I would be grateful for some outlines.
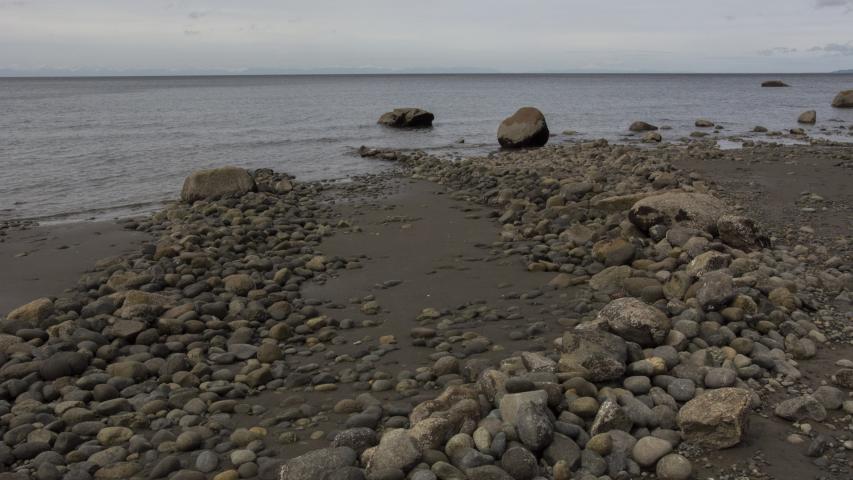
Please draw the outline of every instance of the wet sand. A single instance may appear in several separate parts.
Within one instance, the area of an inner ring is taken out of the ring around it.
[[[73,286],[83,273],[91,269],[98,260],[135,251],[141,243],[149,239],[149,235],[129,230],[114,222],[81,222],[33,227],[23,230],[8,230],[0,246],[0,315],[4,315],[13,309],[36,298],[56,295]]]
[[[553,341],[583,313],[600,309],[610,298],[590,294],[585,286],[555,289],[547,285],[557,272],[529,272],[523,255],[506,251],[506,246],[496,243],[500,237],[499,210],[472,201],[462,192],[428,181],[390,174],[329,189],[322,194],[330,219],[346,222],[317,246],[324,256],[351,264],[354,268],[328,270],[302,285],[300,295],[321,315],[338,322],[353,319],[358,327],[337,329],[333,350],[337,358],[384,351],[373,370],[374,379],[402,380],[432,365],[440,355],[436,349],[413,345],[412,328],[433,323],[416,320],[427,307],[459,317],[478,310],[484,312],[452,325],[443,335],[454,354],[496,363],[518,351],[553,352]],[[727,199],[739,203],[745,212],[777,232],[778,242],[818,237],[841,255],[849,255],[849,244],[836,241],[850,235],[850,216],[849,169],[825,163],[808,163],[816,157],[806,149],[794,160],[783,155],[797,155],[797,150],[787,150],[780,158],[761,153],[754,158],[728,157],[709,159],[688,159],[676,164],[720,186]],[[70,286],[99,259],[138,250],[150,237],[146,234],[128,231],[113,222],[46,227],[10,232],[0,248],[4,289],[0,295],[0,313],[37,297],[57,294]],[[266,420],[293,406],[312,405],[321,413],[306,427],[270,422],[264,443],[276,452],[276,465],[262,466],[258,478],[277,478],[277,463],[329,445],[335,433],[344,427],[350,414],[334,411],[338,402],[366,392],[351,382],[339,381],[332,392],[313,390],[311,386],[261,390],[247,401],[266,410]],[[786,396],[770,397],[763,410],[753,414],[752,429],[738,447],[693,458],[697,478],[715,478],[735,464],[742,471],[756,464],[755,478],[815,478],[828,473],[804,455],[805,446],[786,442],[793,425],[774,416],[771,406]],[[839,358],[853,358],[853,346],[833,344],[799,365],[811,388],[819,386]],[[347,361],[330,358],[328,349],[309,349],[291,353],[283,358],[292,372],[312,363],[320,366],[310,373],[338,374]],[[437,396],[445,387],[440,380],[410,396],[391,388],[368,392],[387,405],[416,403]],[[804,213],[797,202],[804,190],[823,196],[826,208]],[[259,416],[236,411],[226,426],[230,429],[256,427]],[[295,443],[280,445],[274,439],[295,432]],[[814,432],[832,434],[834,428],[814,421]],[[362,307],[368,301],[378,302],[378,312],[366,313]],[[807,220],[816,233],[808,234],[800,230]],[[482,340],[469,356],[470,340]]]

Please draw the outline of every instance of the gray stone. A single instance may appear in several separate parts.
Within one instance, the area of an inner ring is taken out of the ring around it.
[[[656,346],[663,343],[671,327],[670,319],[662,312],[656,308],[647,304],[641,300],[631,297],[625,297],[612,301],[599,311],[598,320],[607,324],[611,331],[625,340],[637,343],[643,346]]]
[[[788,420],[795,421],[800,421],[809,419],[814,421],[821,422],[825,420],[827,416],[826,408],[812,395],[803,395],[785,400],[778,404],[774,410],[775,415]]]
[[[611,380],[621,378],[625,372],[627,355],[627,346],[624,340],[618,336],[599,330],[571,330],[564,333],[560,349],[562,353],[557,368],[562,372],[580,373],[584,378],[595,382]]]
[[[421,452],[415,440],[410,436],[406,430],[400,429],[387,431],[382,437],[367,465],[367,472],[369,477],[372,471],[398,469],[405,472],[412,468],[421,459]]]
[[[641,437],[634,446],[632,452],[632,458],[642,467],[648,468],[653,466],[665,455],[671,452],[673,447],[668,441],[652,436]]]
[[[521,405],[517,413],[517,417],[515,423],[519,439],[528,449],[538,452],[551,443],[554,433],[554,427],[546,412],[544,406],[530,402]]]
[[[357,456],[355,451],[347,447],[338,447],[315,450],[287,461],[281,468],[279,480],[312,480],[321,479],[327,474],[356,463]]]

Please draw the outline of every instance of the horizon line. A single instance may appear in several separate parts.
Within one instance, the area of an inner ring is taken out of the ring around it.
[[[597,71],[581,72],[558,72],[541,71],[519,72],[448,71],[422,72],[396,72],[392,71],[382,72],[328,72],[316,71],[277,73],[248,73],[244,72],[192,73],[187,72],[163,73],[93,73],[71,74],[48,73],[42,74],[27,73],[23,74],[9,74],[0,72],[0,79],[73,79],[96,78],[165,78],[182,77],[186,78],[225,77],[294,77],[325,76],[434,76],[513,76],[536,75],[567,76],[598,75],[628,76],[653,75],[679,75],[688,76],[709,75],[774,76],[797,75],[853,75],[853,70],[838,70],[827,72],[691,72],[667,71],[631,72]]]

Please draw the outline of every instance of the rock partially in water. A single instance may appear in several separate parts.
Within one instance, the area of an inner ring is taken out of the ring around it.
[[[544,116],[541,111],[533,107],[522,107],[511,116],[503,120],[498,129],[497,135],[498,141],[502,147],[508,148],[541,147],[547,143],[550,133]]]
[[[397,108],[392,111],[384,113],[379,119],[378,123],[389,127],[400,128],[416,128],[431,127],[434,119],[434,114],[423,109],[411,107],[405,108]]]
[[[629,126],[629,130],[633,132],[640,132],[655,131],[659,129],[658,127],[649,123],[642,121],[635,121]]]
[[[837,94],[835,98],[833,99],[832,106],[836,108],[853,108],[853,90],[846,90]]]
[[[799,115],[798,119],[798,123],[807,124],[816,124],[816,111],[812,110],[803,112]]]
[[[198,200],[211,199],[228,196],[245,194],[255,189],[255,182],[249,172],[242,168],[227,166],[208,170],[202,170],[194,172],[185,179],[181,193],[181,199],[190,203]]]

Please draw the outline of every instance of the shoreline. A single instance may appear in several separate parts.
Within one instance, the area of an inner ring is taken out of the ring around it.
[[[720,129],[696,128],[694,132],[697,136],[668,137],[666,132],[669,127],[662,126],[661,131],[665,138],[662,143],[646,142],[641,135],[630,133],[617,133],[604,137],[572,131],[552,134],[551,145],[569,146],[594,141],[603,137],[613,144],[643,148],[655,148],[659,146],[715,148],[722,150],[739,150],[750,149],[756,146],[807,147],[844,147],[853,145],[853,127],[844,127],[843,122],[837,126],[835,133],[826,133],[826,126],[822,126],[819,131],[813,126],[803,135],[783,131],[731,133],[719,124]],[[93,221],[97,222],[118,220],[151,214],[164,208],[172,200],[161,198],[140,203],[96,208],[88,210],[36,216],[12,217],[0,219],[0,230],[6,225],[24,222],[33,222],[45,225],[57,225]],[[424,151],[431,155],[455,159],[498,154],[502,151],[498,146],[488,143],[476,145],[452,143],[427,149],[412,148],[392,148],[397,152],[410,153]],[[348,176],[308,180],[327,182],[347,181]],[[363,145],[348,147],[352,156],[357,157],[361,148],[371,148]],[[845,135],[852,139],[846,140]]]
[[[738,197],[751,175],[785,178],[790,167],[773,152],[758,153],[758,165],[736,158],[672,158],[690,149],[665,145],[648,148],[590,142],[469,159],[455,165],[412,152],[395,155],[388,172],[334,185],[294,182],[293,190],[279,195],[254,193],[235,199],[171,205],[137,222],[137,229],[162,237],[146,242],[152,246],[99,265],[90,291],[72,297],[97,307],[62,309],[38,321],[60,317],[65,324],[97,329],[116,346],[112,352],[99,350],[74,377],[108,371],[112,398],[89,399],[61,415],[101,422],[95,430],[78,428],[91,443],[69,448],[71,459],[97,459],[91,472],[107,479],[200,472],[232,479],[239,469],[251,478],[278,478],[281,463],[309,452],[322,452],[323,459],[306,459],[302,477],[292,462],[283,480],[319,478],[308,474],[336,463],[355,464],[378,476],[376,464],[401,455],[379,438],[396,438],[392,427],[415,428],[422,405],[453,385],[462,399],[472,383],[489,395],[480,373],[494,367],[491,378],[506,381],[504,395],[558,390],[560,440],[570,449],[586,446],[585,468],[638,470],[633,449],[622,452],[622,463],[591,448],[587,431],[606,399],[618,397],[632,417],[643,409],[630,399],[650,399],[649,389],[611,391],[605,382],[573,383],[570,372],[556,369],[565,360],[552,342],[577,325],[591,322],[615,297],[642,297],[684,322],[690,317],[669,307],[655,288],[646,292],[600,275],[627,267],[638,285],[663,284],[649,267],[655,245],[625,217],[632,202],[596,202],[678,189],[720,194],[776,231],[793,219],[751,206],[756,197]],[[843,478],[850,461],[842,412],[831,408],[823,420],[791,424],[772,413],[779,402],[827,383],[838,359],[853,360],[850,323],[827,303],[849,290],[850,245],[833,243],[833,236],[849,236],[850,223],[829,223],[815,222],[817,236],[777,236],[777,242],[792,239],[819,243],[826,251],[798,252],[795,245],[774,245],[773,250],[739,253],[707,234],[692,232],[696,253],[672,240],[683,256],[719,250],[739,258],[790,262],[798,276],[825,270],[841,287],[841,294],[824,296],[829,278],[802,285],[779,265],[774,275],[737,287],[763,301],[770,301],[760,282],[790,287],[801,303],[788,312],[799,322],[806,302],[816,305],[814,330],[803,330],[776,346],[794,352],[814,342],[821,344],[813,359],[777,358],[764,376],[739,372],[730,385],[752,389],[762,398],[758,434],[745,435],[742,445],[719,453],[685,444],[668,448],[691,460],[696,476],[761,472],[780,478],[792,473]],[[831,179],[820,193],[833,204],[808,218],[826,219],[849,210],[849,196],[838,188],[851,170],[842,166],[839,171],[813,173]],[[48,360],[41,335],[34,335],[0,371],[4,379],[37,360],[40,373]],[[462,408],[474,423],[460,429],[477,443],[469,457],[492,452],[473,427],[481,426],[494,439],[486,412],[473,412],[457,400],[428,408],[446,412]],[[634,434],[673,441],[674,420],[663,414],[655,423],[628,429]],[[619,260],[618,247],[599,256],[597,244],[618,233],[634,241],[632,258]],[[835,437],[843,447],[819,453],[825,465],[814,466],[804,452],[820,435]],[[792,202],[791,185],[775,185],[775,180],[758,192],[780,205]],[[73,352],[79,348],[67,328],[52,329],[53,348]],[[25,473],[34,470],[23,452],[37,442],[23,441],[15,445],[14,466]],[[729,176],[732,171],[745,178],[717,190],[712,173]],[[129,396],[135,408],[116,411],[100,405]],[[366,466],[340,448],[368,449]],[[581,449],[559,457],[579,470]],[[81,247],[104,248],[83,228]],[[548,460],[540,472],[552,479],[561,469]],[[696,349],[715,340],[704,331],[694,337]],[[67,237],[38,243],[44,255]],[[711,323],[722,322],[715,310],[695,314]],[[808,181],[809,164],[804,161],[794,179]],[[682,298],[677,309],[693,310],[695,298]],[[636,372],[632,377],[660,380],[667,375]],[[111,249],[129,247],[119,231]],[[445,461],[462,469],[465,462],[448,453]],[[706,370],[734,370],[732,364],[710,364]],[[644,349],[634,348],[632,361],[643,362]],[[420,451],[417,457],[435,471],[441,461],[428,462]],[[757,449],[770,464],[753,465]],[[451,452],[446,438],[431,449]],[[669,164],[705,171],[699,177]],[[584,225],[570,233],[571,241],[562,234],[569,225]],[[840,147],[848,160],[853,159],[853,147]],[[488,407],[505,411],[496,397]],[[39,394],[46,405],[60,400]],[[87,255],[77,251],[74,256],[82,264]],[[104,298],[118,299],[113,309]],[[825,264],[836,255],[842,263]],[[795,427],[809,422],[809,432]]]
[[[128,254],[139,249],[139,244],[149,239],[146,235],[128,230],[118,223],[109,221],[88,222],[84,221],[57,225],[31,225],[23,229],[19,228],[7,231],[0,238],[0,261],[4,265],[0,272],[0,284],[4,285],[0,295],[0,316],[7,314],[14,308],[39,297],[59,295],[66,289],[74,286],[80,277],[95,266],[98,261],[114,256]]]

